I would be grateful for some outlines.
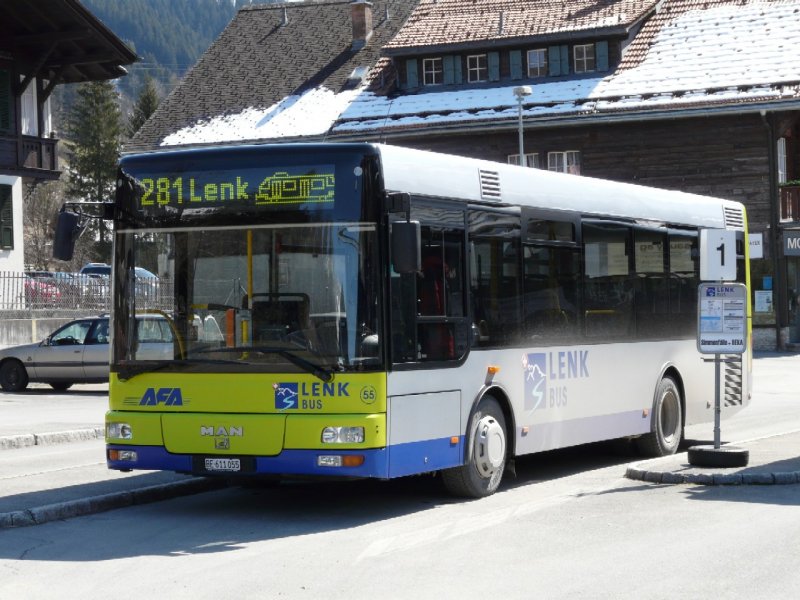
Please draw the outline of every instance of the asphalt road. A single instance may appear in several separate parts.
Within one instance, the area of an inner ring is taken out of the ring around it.
[[[509,479],[495,496],[471,503],[447,497],[435,477],[417,477],[385,482],[293,482],[273,488],[249,489],[235,487],[28,527],[0,530],[0,598],[81,598],[112,595],[116,599],[150,597],[189,598],[485,598],[675,598],[789,598],[800,583],[799,513],[800,485],[740,486],[658,485],[624,478],[626,467],[637,461],[601,444],[523,458],[517,462],[517,478]],[[752,406],[723,425],[723,440],[740,441],[800,430],[800,356],[770,356],[755,360],[756,394]],[[711,440],[710,425],[690,427],[686,434],[695,441]],[[27,450],[0,451],[0,457]]]

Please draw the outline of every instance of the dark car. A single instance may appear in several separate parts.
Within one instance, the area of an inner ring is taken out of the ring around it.
[[[23,391],[29,382],[49,383],[55,390],[66,390],[75,383],[107,383],[109,378],[110,347],[109,342],[109,318],[105,314],[100,316],[76,319],[62,326],[41,342],[8,348],[0,351],[0,387],[7,392]],[[173,332],[167,319],[159,315],[142,315],[137,317],[139,342],[136,358],[147,360],[156,360],[173,358]]]

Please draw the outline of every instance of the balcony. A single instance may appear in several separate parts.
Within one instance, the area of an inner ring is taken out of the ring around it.
[[[32,136],[26,136],[0,135],[0,169],[25,177],[30,177],[38,179],[56,179],[60,174],[58,170],[56,151],[57,139],[53,138],[43,138]]]

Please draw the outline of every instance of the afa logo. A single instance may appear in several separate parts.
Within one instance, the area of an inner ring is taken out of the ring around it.
[[[525,374],[525,396],[524,407],[526,411],[532,411],[537,409],[546,407],[547,385],[546,353],[534,353],[523,356],[523,367]]]
[[[145,406],[155,406],[159,405],[172,406],[183,406],[184,402],[180,388],[148,388],[140,400],[138,405]]]
[[[273,384],[274,392],[275,407],[277,410],[298,409],[298,397],[299,393],[298,388],[298,383],[277,383]]]

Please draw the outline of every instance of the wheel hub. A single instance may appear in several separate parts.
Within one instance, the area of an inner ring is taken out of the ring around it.
[[[484,416],[480,421],[476,430],[475,451],[475,463],[482,476],[491,477],[504,463],[506,447],[505,437],[503,429],[493,416]]]

